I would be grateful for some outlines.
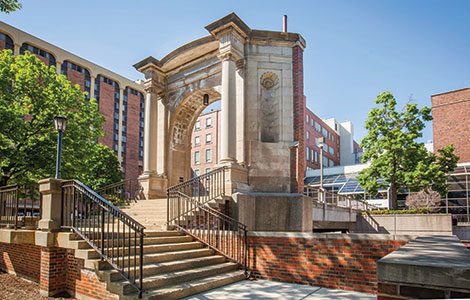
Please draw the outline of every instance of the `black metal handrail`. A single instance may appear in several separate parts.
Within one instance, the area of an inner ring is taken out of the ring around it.
[[[225,174],[226,167],[222,167],[213,171],[172,187],[167,190],[167,223],[169,227],[173,227],[190,235],[230,260],[235,262],[241,266],[247,272],[248,260],[247,229],[245,225],[221,212],[210,207],[207,204],[210,200],[225,196]],[[204,192],[201,196],[200,187],[205,181],[207,183],[202,190]],[[194,194],[194,185],[198,188]]]
[[[145,235],[144,231],[145,227],[123,212],[118,208],[98,194],[77,180],[71,180],[62,182],[62,228],[70,228],[77,234],[86,241],[99,253],[102,259],[107,261],[112,267],[121,273],[132,285],[138,289],[140,298],[142,296],[143,288],[143,239]]]
[[[100,188],[96,190],[96,194],[97,193],[110,202],[116,205],[126,205],[133,201],[138,199],[143,189],[140,185],[138,179],[128,179],[122,181],[105,186]]]
[[[20,185],[12,185],[0,187],[0,225],[5,226],[13,227],[16,229],[20,228],[33,229],[37,229],[37,223],[41,215],[42,203],[42,195],[39,193],[38,184],[24,184]]]

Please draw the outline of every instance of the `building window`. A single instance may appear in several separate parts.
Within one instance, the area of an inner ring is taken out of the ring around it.
[[[194,142],[195,146],[199,146],[200,144],[200,137],[199,136],[195,136]]]
[[[211,149],[206,149],[205,153],[206,157],[206,163],[210,163],[212,161],[211,158]]]
[[[309,116],[307,113],[306,118],[306,124],[309,124]]]
[[[5,42],[5,49],[13,50],[11,51],[14,52],[14,45],[13,41],[9,36],[2,33],[0,33],[0,40],[4,40]]]
[[[329,153],[332,155],[336,154],[335,153],[334,148],[330,146],[329,149]]]
[[[315,153],[315,162],[319,163],[318,162],[318,152],[317,151],[313,152]]]
[[[206,119],[206,128],[208,128],[212,126],[212,118],[210,117]]]
[[[309,161],[310,159],[310,149],[311,148],[307,147],[306,154],[306,160]]]
[[[210,172],[211,170],[211,168],[206,168],[205,171],[206,174]]]
[[[328,138],[328,130],[326,128],[322,128],[322,135],[326,138]]]
[[[334,166],[334,162],[331,160],[329,160],[329,167],[333,167]]]
[[[313,162],[315,161],[314,158],[314,152],[315,152],[312,148],[310,152],[311,154],[310,155],[312,163]]]
[[[199,169],[195,169],[194,172],[194,177],[198,177],[200,174],[200,170]]]
[[[196,165],[200,164],[200,153],[199,151],[195,151],[194,154],[194,164]]]
[[[317,122],[315,122],[315,130],[320,133],[321,133],[321,129],[322,129],[321,125]]]
[[[328,160],[324,155],[322,159],[323,163],[323,166],[327,167],[328,165]]]
[[[198,119],[195,124],[195,131],[197,131],[201,129],[200,125],[200,121]]]
[[[212,141],[212,134],[208,133],[210,134],[206,134],[206,144],[210,144]]]
[[[308,130],[306,133],[306,137],[307,141],[310,141],[310,133]]]
[[[43,57],[48,60],[48,66],[52,66],[56,67],[56,62],[55,57],[51,54],[43,50],[33,46],[26,43],[23,43],[23,44],[20,49],[20,55],[22,55],[26,52],[24,51],[29,51],[30,53],[35,54],[39,56]]]

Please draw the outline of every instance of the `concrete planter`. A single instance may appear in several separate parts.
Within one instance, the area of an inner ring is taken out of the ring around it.
[[[356,225],[354,232],[361,233],[383,233],[403,235],[452,235],[452,218],[451,214],[399,214],[395,215],[358,215]]]

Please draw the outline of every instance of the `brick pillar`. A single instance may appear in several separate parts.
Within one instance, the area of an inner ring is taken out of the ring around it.
[[[306,162],[305,157],[305,128],[304,130],[305,122],[305,99],[303,85],[304,87],[303,78],[303,49],[300,45],[296,45],[293,49],[293,95],[294,129],[294,142],[298,141],[298,146],[295,160],[291,158],[291,193],[303,193],[303,183],[305,172],[305,166]]]
[[[41,250],[40,281],[40,294],[51,297],[59,294],[66,291],[66,249],[55,247],[42,247]]]

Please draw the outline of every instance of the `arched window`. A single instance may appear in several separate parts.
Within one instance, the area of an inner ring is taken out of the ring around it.
[[[84,81],[83,83],[84,91],[87,92],[86,100],[90,100],[91,86],[91,79],[90,74],[88,70],[69,61],[64,61],[61,66],[61,74],[67,76],[68,76],[68,70],[71,69],[81,73],[84,74]]]
[[[51,66],[56,66],[56,61],[54,56],[50,53],[44,50],[38,48],[34,46],[30,45],[24,42],[20,49],[20,54],[23,55],[26,51],[30,51],[29,52],[45,58],[48,60],[48,65]]]
[[[14,51],[14,44],[12,39],[7,35],[0,32],[0,40],[3,40],[5,43],[5,49],[8,49]]]

